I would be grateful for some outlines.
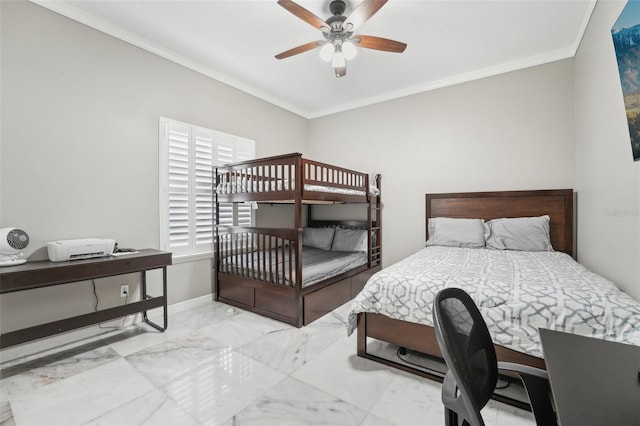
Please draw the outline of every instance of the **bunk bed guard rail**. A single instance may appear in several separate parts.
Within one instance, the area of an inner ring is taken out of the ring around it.
[[[255,201],[261,201],[260,195],[265,195],[264,200],[274,199],[274,193],[278,193],[277,199],[284,200],[294,200],[296,190],[304,200],[304,191],[318,191],[328,187],[338,191],[343,191],[347,194],[352,192],[368,198],[369,176],[365,173],[359,172],[323,163],[302,158],[302,154],[297,153],[283,155],[240,162],[216,168],[216,191],[218,195],[232,198],[226,201],[233,201],[233,195],[251,194],[251,199]],[[299,189],[295,187],[297,181],[303,183]]]
[[[294,288],[301,285],[302,278],[297,263],[301,256],[301,247],[299,243],[301,240],[302,230],[294,228],[266,228],[217,226],[217,242],[216,246],[218,263],[218,272],[231,274],[280,286]]]

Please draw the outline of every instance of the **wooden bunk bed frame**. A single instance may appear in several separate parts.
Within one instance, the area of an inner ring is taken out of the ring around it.
[[[564,252],[574,257],[574,227],[573,190],[560,190],[509,191],[493,192],[426,194],[426,220],[432,217],[479,218],[487,220],[506,217],[518,217],[550,215],[550,239],[555,250]],[[437,358],[442,358],[433,327],[390,318],[380,314],[359,313],[357,321],[357,352],[359,356],[366,358],[435,380],[442,381],[442,376],[435,373],[419,369],[375,355],[367,350],[367,339],[374,339],[390,343]],[[495,345],[498,361],[512,362],[546,369],[544,359],[516,351],[499,345]],[[526,408],[526,406],[507,398],[503,401]]]
[[[369,176],[364,173],[306,159],[299,152],[230,164],[215,169],[214,201],[216,206],[215,231],[215,296],[216,300],[300,327],[308,324],[351,299],[360,292],[369,277],[381,269],[381,196],[370,194]],[[302,286],[302,266],[297,260],[302,256],[303,204],[308,206],[307,226],[359,228],[367,230],[368,251],[366,264],[308,286]],[[292,204],[294,209],[294,224],[292,228],[243,227],[219,225],[219,204],[241,202],[278,203]],[[362,221],[314,220],[311,215],[311,204],[367,203],[367,219]],[[274,268],[266,259],[277,255]],[[380,189],[380,177],[376,176],[376,188]],[[323,191],[327,186],[339,192]],[[278,271],[278,265],[283,261],[285,265]],[[247,267],[250,259],[253,267]]]

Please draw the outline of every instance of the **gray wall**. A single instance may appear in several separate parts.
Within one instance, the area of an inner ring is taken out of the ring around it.
[[[258,157],[305,150],[307,120],[197,73],[26,1],[2,1],[1,6],[1,53],[2,73],[0,225],[26,229],[32,242],[25,252],[33,258],[47,256],[41,249],[51,240],[90,237],[113,237],[124,247],[159,247],[158,118],[163,116],[254,139]],[[91,312],[95,304],[90,282],[0,296],[1,330],[6,331],[72,314]],[[169,304],[211,294],[211,261],[176,264],[169,269]],[[135,290],[139,278],[135,275],[96,281],[101,307],[121,303],[118,285],[129,282]],[[158,287],[159,275],[151,281]]]
[[[380,172],[383,177],[383,258],[385,266],[395,262],[425,245],[425,192],[440,192],[573,188],[575,173],[575,143],[573,113],[573,60],[565,60],[424,93],[312,120],[309,127],[308,155],[320,161],[332,162],[362,170]]]
[[[576,188],[578,192],[578,249],[579,261],[595,272],[608,278],[636,299],[640,301],[640,162],[633,162],[620,82],[610,30],[627,2],[621,1],[600,1],[596,5],[588,27],[574,61],[575,76],[576,172]]]

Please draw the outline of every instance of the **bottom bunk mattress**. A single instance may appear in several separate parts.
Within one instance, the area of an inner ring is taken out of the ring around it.
[[[563,252],[537,252],[430,246],[373,275],[353,302],[347,326],[349,335],[356,329],[357,314],[362,312],[377,313],[395,319],[432,326],[432,303],[437,292],[444,287],[459,287],[469,293],[481,311],[495,343],[517,351],[542,358],[543,357],[537,328],[546,328],[631,344],[640,345],[640,303],[621,291],[611,282],[591,272]]]
[[[246,276],[263,281],[279,283],[291,287],[295,287],[295,265],[290,265],[288,249],[277,248],[265,251],[257,251],[241,255],[234,255],[228,256],[224,259],[222,272]],[[366,264],[367,260],[367,252],[347,252],[321,249],[302,245],[302,288]]]

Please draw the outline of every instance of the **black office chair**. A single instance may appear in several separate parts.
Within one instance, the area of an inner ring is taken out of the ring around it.
[[[518,364],[497,362],[495,350],[486,324],[479,310],[469,295],[459,288],[445,288],[437,294],[434,301],[433,317],[437,340],[446,363],[449,369],[444,379],[442,389],[442,400],[445,407],[445,426],[485,426],[480,411],[486,405],[494,391],[498,376],[498,370],[510,371],[517,374],[523,382],[537,425],[558,425],[551,401],[547,372],[533,367]]]

